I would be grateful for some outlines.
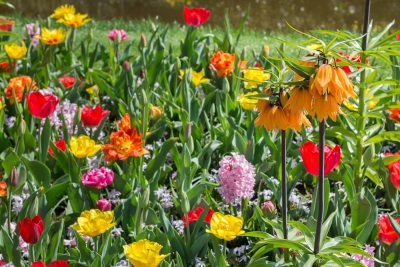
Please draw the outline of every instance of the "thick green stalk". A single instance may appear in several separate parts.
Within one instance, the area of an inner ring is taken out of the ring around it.
[[[286,131],[282,129],[281,134],[281,156],[282,161],[281,164],[282,170],[281,168],[282,182],[282,191],[281,196],[282,194],[282,219],[283,229],[284,239],[288,239],[287,217],[288,212],[287,203],[287,186],[286,165]],[[285,262],[289,262],[289,252],[287,248],[285,248],[284,251],[284,258]]]
[[[354,176],[356,191],[359,192],[362,187],[362,179],[363,179],[361,167],[363,152],[363,138],[364,136],[363,131],[365,128],[366,118],[364,117],[366,104],[365,102],[366,76],[366,72],[364,68],[361,73],[359,91],[359,110],[359,117],[357,123],[357,134],[356,157],[356,165],[354,171]],[[371,2],[370,0],[366,0],[365,5],[364,23],[363,30],[362,49],[364,52],[367,48],[368,36],[367,34],[370,15],[370,8]],[[363,53],[361,53],[361,63],[366,64],[366,55]]]
[[[323,221],[324,207],[324,153],[325,141],[324,143],[325,135],[325,122],[326,121],[322,120],[319,125],[319,161],[318,172],[317,195],[318,213],[317,218],[316,231],[314,249],[314,254],[318,254],[320,251],[321,234]]]

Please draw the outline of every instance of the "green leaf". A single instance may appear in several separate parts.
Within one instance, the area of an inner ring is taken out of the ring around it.
[[[24,157],[21,157],[22,161],[27,168],[31,173],[35,179],[38,186],[43,186],[46,192],[50,187],[50,182],[51,174],[49,168],[41,162],[35,160],[31,160],[31,161]]]
[[[331,213],[327,219],[325,221],[322,226],[321,235],[321,239],[320,241],[322,247],[326,241],[327,235],[329,231],[333,220],[337,212],[337,208],[335,211],[336,212]]]
[[[3,169],[4,167],[5,173],[9,176],[13,168],[14,167],[15,167],[20,163],[20,159],[16,153],[10,148],[9,149],[9,155],[6,157],[2,163]]]
[[[400,132],[396,131],[397,132],[392,131],[388,131],[374,136],[365,142],[364,141],[364,146],[366,146],[371,144],[378,143],[385,141],[399,142],[400,140]]]
[[[300,232],[304,235],[306,242],[310,249],[311,250],[313,250],[315,241],[315,237],[308,228],[307,226],[302,223],[298,221],[289,221],[288,223],[294,227],[300,230]],[[322,239],[322,236],[321,237]]]
[[[148,163],[146,170],[146,178],[149,180],[153,179],[154,175],[160,168],[160,167],[164,165],[165,159],[167,154],[172,148],[174,146],[178,139],[176,138],[172,138],[164,142],[164,143],[161,148],[159,154]]]
[[[69,175],[65,175],[62,177],[57,179],[46,193],[46,197],[49,207],[52,208],[58,203],[66,193],[69,187],[70,182],[70,178]]]
[[[391,217],[389,213],[388,215],[389,219],[392,226],[398,237],[400,236],[400,224],[394,219],[393,219],[392,215]]]
[[[45,163],[46,161],[48,151],[48,147],[50,142],[51,129],[50,122],[49,118],[46,118],[45,124],[43,126],[41,130],[40,140],[41,138],[40,147],[40,153],[39,158],[40,162]]]
[[[247,145],[246,142],[242,136],[236,131],[234,131],[233,141],[232,142],[234,146],[238,149],[239,153],[243,155],[245,154]]]

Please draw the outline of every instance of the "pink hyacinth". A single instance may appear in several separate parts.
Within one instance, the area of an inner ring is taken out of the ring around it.
[[[219,164],[220,166],[218,173],[220,185],[219,192],[227,203],[234,204],[238,203],[242,199],[246,198],[250,199],[254,196],[255,174],[255,169],[253,165],[246,160],[244,156],[237,153],[232,153],[232,156],[227,156],[223,157]]]
[[[108,38],[113,41],[121,42],[126,40],[127,39],[128,39],[127,33],[123,30],[113,29],[107,35]]]
[[[40,35],[40,28],[37,28],[35,24],[36,23],[29,23],[31,24],[26,24],[23,28],[24,34],[25,36],[29,36],[30,39],[34,48],[36,48],[39,42],[39,39],[36,37]]]
[[[114,177],[114,173],[112,170],[108,169],[103,166],[99,169],[94,169],[90,170],[85,174],[82,177],[82,183],[86,186],[91,187],[95,187],[99,189],[105,188],[106,187],[113,182]]]
[[[103,212],[111,210],[111,202],[109,200],[105,199],[101,199],[96,202],[96,207]]]

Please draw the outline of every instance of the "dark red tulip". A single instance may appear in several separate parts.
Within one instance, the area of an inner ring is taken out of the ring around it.
[[[45,263],[43,263],[43,262],[39,260],[40,261],[36,261],[32,263],[31,267],[46,267]]]
[[[304,145],[300,147],[300,154],[303,160],[304,166],[308,173],[315,176],[318,176],[319,150],[317,146],[313,143],[308,141],[304,143]],[[340,161],[340,147],[341,146],[337,145],[333,148],[329,147],[330,146],[325,145],[324,150],[324,175],[326,175],[339,165]]]
[[[28,94],[25,95],[27,100],[29,113],[30,112],[34,117],[41,119],[47,118],[49,116],[53,114],[56,109],[58,102],[59,104],[59,99],[55,96],[51,94],[43,96],[40,92],[32,92]]]
[[[22,221],[18,223],[18,228],[20,235],[25,242],[29,244],[34,244],[37,242],[41,235],[43,231],[43,224],[42,220],[40,216],[36,216],[32,219],[28,218],[23,219]]]
[[[47,266],[49,267],[69,267],[68,263],[65,261],[61,260],[58,260],[54,261]]]
[[[81,120],[84,126],[87,127],[91,128],[98,127],[100,123],[103,119],[110,111],[106,110],[104,110],[98,105],[91,109],[89,106],[85,106],[81,111]]]
[[[199,26],[205,23],[209,17],[210,13],[210,11],[205,8],[192,8],[184,7],[183,14],[185,21],[188,25]]]
[[[59,140],[54,142],[55,146],[59,149],[64,152],[66,151],[66,145],[64,140],[62,139]],[[50,146],[48,148],[48,152],[53,158],[54,156],[54,154]]]

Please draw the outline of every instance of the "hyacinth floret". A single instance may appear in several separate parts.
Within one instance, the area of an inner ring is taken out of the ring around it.
[[[256,175],[254,166],[246,160],[244,156],[237,153],[232,153],[232,156],[227,156],[223,157],[219,164],[220,166],[218,173],[220,185],[219,192],[223,198],[225,202],[232,204],[236,204],[242,199],[246,198],[251,199],[254,194],[255,177]]]

